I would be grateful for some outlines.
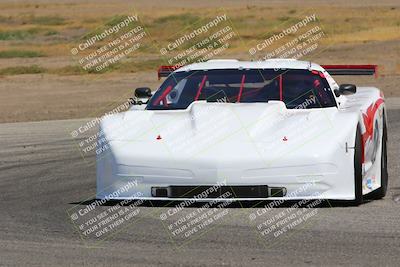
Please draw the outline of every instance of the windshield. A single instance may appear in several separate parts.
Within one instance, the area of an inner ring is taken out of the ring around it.
[[[173,73],[167,78],[150,100],[146,109],[153,110],[186,109],[193,101],[203,100],[210,102],[247,103],[258,102],[267,102],[271,100],[279,100],[284,102],[288,108],[299,108],[306,109],[311,108],[332,107],[337,105],[327,81],[322,73],[316,71],[302,70],[282,70],[262,69],[240,70],[236,69],[234,70],[206,70],[182,72]]]

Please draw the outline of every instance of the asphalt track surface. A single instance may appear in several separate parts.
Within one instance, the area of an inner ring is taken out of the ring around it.
[[[69,131],[83,124],[86,120],[75,120],[4,124],[0,124],[0,266],[11,266],[120,266],[150,266],[154,265],[173,266],[212,266],[241,265],[261,266],[276,265],[280,266],[327,265],[400,266],[400,187],[399,176],[400,130],[400,110],[393,109],[389,111],[388,137],[389,191],[385,199],[366,203],[357,207],[334,206],[316,208],[316,214],[308,222],[292,229],[277,239],[263,237],[257,230],[257,226],[249,220],[249,216],[258,210],[254,208],[227,208],[222,219],[216,220],[203,234],[181,239],[171,237],[171,233],[159,217],[171,207],[163,207],[164,204],[146,204],[141,206],[134,222],[129,221],[115,234],[99,241],[96,237],[83,238],[74,225],[67,211],[85,206],[76,204],[92,197],[95,193],[95,168],[93,155],[82,158],[73,139],[69,136]],[[179,213],[183,216],[196,210],[196,207],[182,209]],[[274,213],[284,211],[285,207],[274,209]],[[111,206],[99,207],[105,210]]]

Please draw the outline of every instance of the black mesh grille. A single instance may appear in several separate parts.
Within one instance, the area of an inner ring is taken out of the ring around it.
[[[253,185],[251,186],[221,186],[217,187],[209,186],[171,186],[167,187],[168,197],[173,198],[217,198],[222,196],[226,198],[264,198],[268,197],[268,186],[264,185]]]

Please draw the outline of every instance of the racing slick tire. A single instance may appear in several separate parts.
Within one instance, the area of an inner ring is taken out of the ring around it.
[[[354,173],[355,195],[355,199],[349,203],[352,205],[357,206],[363,203],[362,182],[362,140],[360,127],[358,124],[357,129],[355,142],[354,155]]]
[[[381,156],[381,186],[377,189],[370,193],[367,197],[374,200],[381,199],[386,196],[388,185],[388,179],[387,158],[387,134],[386,123],[385,119],[383,119],[383,133],[382,137]]]

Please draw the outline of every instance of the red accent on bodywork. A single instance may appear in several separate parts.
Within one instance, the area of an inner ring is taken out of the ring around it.
[[[367,109],[366,113],[362,113],[364,125],[366,130],[362,135],[362,141],[363,145],[362,154],[362,160],[363,164],[365,160],[365,153],[364,155],[366,143],[370,137],[371,138],[372,138],[374,129],[374,120],[376,112],[381,104],[385,102],[384,101],[383,98],[379,98],[375,103],[370,105]]]

